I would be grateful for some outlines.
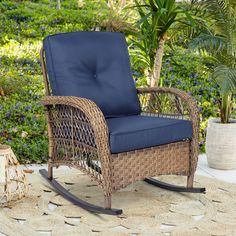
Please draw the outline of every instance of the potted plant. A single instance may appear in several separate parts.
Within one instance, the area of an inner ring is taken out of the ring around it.
[[[236,13],[236,2],[227,0],[208,0],[202,3],[210,17],[210,30],[206,30],[191,42],[193,46],[201,50],[207,51],[209,55],[213,57],[215,61],[215,66],[212,73],[212,79],[218,85],[220,97],[220,118],[210,119],[208,123],[206,141],[206,153],[209,166],[218,169],[236,169],[236,120],[231,118],[232,113],[233,95],[236,91]]]

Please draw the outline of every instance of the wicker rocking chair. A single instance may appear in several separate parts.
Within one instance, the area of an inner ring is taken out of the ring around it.
[[[193,99],[186,93],[174,88],[142,88],[136,89],[132,78],[128,52],[124,35],[120,33],[100,32],[74,32],[54,35],[45,38],[41,52],[41,62],[46,91],[46,95],[42,101],[45,108],[48,127],[49,143],[49,152],[48,171],[40,169],[40,172],[61,195],[75,204],[90,211],[116,215],[121,214],[123,210],[111,208],[111,197],[112,193],[138,180],[143,180],[150,184],[173,191],[184,192],[204,193],[206,188],[193,188],[193,181],[198,158],[199,115],[197,106]],[[104,207],[96,206],[80,199],[73,195],[60,185],[53,177],[53,167],[64,165],[77,168],[86,173],[99,183],[103,189],[105,202]],[[164,183],[151,177],[170,174],[187,176],[187,186],[183,187]]]

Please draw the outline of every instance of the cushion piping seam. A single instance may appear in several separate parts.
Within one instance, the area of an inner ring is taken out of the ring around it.
[[[152,130],[156,128],[146,128],[148,129],[143,129],[138,131],[139,133],[139,131],[143,131]],[[122,132],[118,134],[115,134],[116,136],[122,134],[126,134],[126,132]],[[133,133],[138,132],[136,131],[132,131],[128,133]],[[110,134],[110,136],[114,136],[115,135],[109,132]],[[164,127],[168,127],[172,125],[166,125],[168,126],[164,126]],[[176,124],[178,123],[173,123]],[[162,127],[161,126],[161,128],[162,128]]]
[[[191,141],[190,140],[192,139],[188,138],[183,138],[181,139],[177,139],[171,142],[158,144],[157,145],[153,145],[141,148],[137,148],[129,150],[130,151],[123,151],[125,150],[120,151],[110,152],[113,154],[117,154],[129,152],[132,152],[140,150],[145,149],[156,147],[160,147],[161,146],[175,143],[187,140]]]

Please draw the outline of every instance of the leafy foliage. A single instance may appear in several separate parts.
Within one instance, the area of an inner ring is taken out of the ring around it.
[[[0,43],[7,43],[11,39],[17,40],[18,42],[22,42],[26,39],[41,39],[50,34],[61,32],[69,32],[79,30],[94,30],[104,18],[104,15],[99,12],[99,9],[93,1],[87,1],[86,5],[82,6],[79,8],[74,6],[75,1],[62,1],[62,8],[58,11],[55,5],[48,4],[48,1],[44,0],[39,3],[35,3],[31,1],[17,2],[13,3],[13,1],[6,1],[0,2]],[[73,7],[71,9],[70,3]]]
[[[236,2],[231,0],[207,0],[203,2],[202,6],[207,9],[210,18],[212,22],[211,28],[206,32],[204,32],[192,41],[191,45],[193,48],[197,48],[202,51],[206,51],[215,58],[216,64],[212,74],[212,78],[215,83],[219,86],[221,94],[221,102],[220,106],[221,114],[221,123],[228,123],[231,116],[232,106],[232,94],[236,93],[236,26]]]
[[[176,15],[180,12],[180,8],[175,4],[175,0],[155,0],[141,1],[135,0],[136,5],[135,6],[138,12],[139,16],[138,24],[140,28],[137,39],[133,40],[134,45],[137,49],[133,51],[138,59],[143,61],[151,72],[153,70],[154,66],[156,52],[159,45],[160,38],[164,37],[167,31],[176,20]]]
[[[199,4],[192,1],[189,3],[188,1],[181,3],[177,2],[174,0],[135,0],[135,7],[139,15],[138,26],[139,24],[139,30],[133,42],[133,46],[136,48],[132,52],[136,58],[136,61],[141,60],[145,65],[147,70],[146,74],[150,79],[150,86],[159,86],[160,74],[162,63],[163,52],[165,43],[167,43],[171,48],[173,44],[177,45],[186,46],[189,39],[197,34],[205,25],[205,21],[201,18],[202,14],[198,6]]]

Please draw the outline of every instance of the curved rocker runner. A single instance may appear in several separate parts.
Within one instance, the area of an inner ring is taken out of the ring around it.
[[[118,215],[122,214],[122,210],[120,209],[107,209],[88,203],[87,202],[80,199],[68,191],[54,179],[52,178],[53,179],[48,178],[48,173],[46,170],[42,169],[43,170],[39,170],[40,174],[45,178],[56,191],[58,193],[66,199],[71,202],[75,205],[79,206],[84,209],[95,213],[100,213],[112,215]]]
[[[74,195],[72,194],[61,185],[54,179],[49,177],[49,173],[46,170],[43,169],[39,170],[40,174],[45,178],[56,191],[58,193],[66,199],[74,204],[79,206],[84,209],[95,213],[100,213],[112,215],[118,215],[122,214],[122,209],[106,209],[102,207],[91,204],[85,201],[80,199]],[[205,188],[188,188],[186,187],[173,185],[159,181],[153,178],[145,178],[144,181],[155,186],[168,190],[173,191],[180,192],[201,193],[205,193]],[[93,168],[97,171],[101,173],[101,171],[100,167],[95,164],[92,165],[90,162],[87,162],[88,166],[92,167]]]
[[[90,211],[116,215],[121,214],[123,210],[111,209],[111,194],[138,180],[144,180],[153,185],[177,192],[188,192],[201,193],[205,192],[205,188],[193,188],[194,173],[196,169],[198,157],[199,113],[196,103],[191,96],[184,92],[174,88],[142,88],[136,89],[132,78],[129,57],[124,35],[120,33],[102,32],[73,32],[53,35],[46,37],[43,42],[43,47],[40,53],[42,70],[44,79],[46,95],[42,100],[46,113],[49,141],[49,171],[41,170],[40,172],[60,194],[77,205]],[[100,185],[104,193],[104,208],[93,205],[77,198],[66,190],[53,179],[52,168],[62,165],[75,167],[87,174]],[[187,187],[181,187],[163,183],[150,177],[160,175],[181,175],[187,177]]]
[[[144,181],[150,184],[158,187],[161,188],[172,191],[178,192],[182,192],[197,193],[205,193],[206,191],[206,189],[204,188],[189,188],[187,187],[174,185],[170,184],[157,180],[153,178],[145,178]]]

